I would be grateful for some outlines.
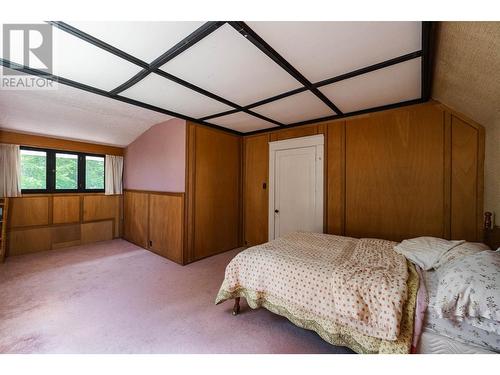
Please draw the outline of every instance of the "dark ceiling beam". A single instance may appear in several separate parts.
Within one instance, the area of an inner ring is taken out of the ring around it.
[[[211,21],[205,23],[181,41],[160,56],[152,62],[151,61],[150,68],[155,69],[160,67],[180,54],[222,26],[227,22],[223,21]]]
[[[285,126],[286,129],[328,121],[329,121],[361,115],[371,113],[392,109],[413,105],[426,102],[427,101],[420,98],[410,100],[376,107],[369,108],[365,109],[342,114],[343,115],[334,115],[298,122]],[[244,136],[253,135],[267,132],[274,129],[262,129],[254,131],[245,133],[244,132]]]
[[[245,23],[241,21],[230,21],[229,24],[258,48],[286,71],[321,100],[337,114],[342,114],[342,112],[322,93],[318,89],[312,85],[312,83],[295,68],[263,39]]]
[[[157,73],[162,72],[159,68],[163,65],[189,48],[213,32],[226,23],[222,21],[210,21],[212,22],[207,22],[179,42],[149,64],[146,63],[147,67],[142,71],[138,73],[133,77],[116,88],[112,92],[113,94],[117,94],[126,90],[144,78],[152,72],[156,72]]]
[[[422,21],[422,50],[421,73],[421,97],[425,100],[429,100],[431,95],[432,62],[432,50],[433,32],[434,22],[426,21]]]
[[[227,22],[304,86],[245,106],[241,106],[159,69],[163,65],[226,23],[222,21],[207,22],[173,47],[149,64],[82,31],[63,22],[55,21],[47,22],[58,28],[143,68],[140,72],[113,90],[109,92],[78,83],[64,78],[50,75],[25,67],[20,70],[25,72],[61,82],[61,83],[141,107],[227,131],[231,133],[239,134],[243,133],[205,122],[207,120],[236,113],[243,112],[280,126],[293,127],[350,116],[413,104],[417,102],[426,101],[430,98],[431,86],[433,22],[422,22],[422,50],[414,52],[344,74],[315,83],[311,83],[247,25],[243,22]],[[421,91],[421,98],[406,102],[392,104],[388,105],[344,114],[317,88],[413,59],[422,56]],[[155,73],[197,92],[234,108],[234,109],[196,119],[131,99],[120,96],[119,93],[139,82],[151,73]],[[250,109],[303,92],[308,90],[313,93],[330,107],[337,114],[317,119],[314,119],[286,125],[252,111]],[[245,133],[254,134],[260,131]],[[1,61],[4,66],[5,59]]]
[[[381,69],[407,61],[417,58],[422,56],[422,51],[417,51],[400,56],[378,63],[362,68],[343,74],[327,79],[317,82],[312,85],[318,88],[327,85],[348,79],[371,72]]]
[[[212,124],[178,113],[148,104],[132,99],[118,95],[112,95],[107,91],[87,85],[71,80],[28,67],[0,58],[0,65],[13,70],[21,72],[26,74],[40,77],[75,88],[82,90],[105,97],[116,100],[139,107],[161,113],[170,116],[175,117],[203,125],[234,134],[242,135],[243,133],[227,128]]]
[[[64,22],[60,21],[47,21],[47,23],[52,25],[74,36],[98,47],[109,52],[138,66],[144,69],[148,69],[148,64],[145,62],[123,51],[88,34]]]
[[[60,21],[48,21],[48,23],[81,39],[143,68],[144,69],[119,86],[109,92],[110,97],[118,97],[120,93],[131,87],[152,73],[155,73],[165,78],[192,90],[236,109],[234,111],[241,111],[261,119],[279,126],[285,126],[281,122],[277,121],[244,108],[239,105],[221,97],[158,68],[205,37],[226,23],[222,21],[212,22],[207,22],[173,47],[149,64],[82,31],[72,26]]]
[[[317,88],[351,78],[374,71],[381,69],[407,61],[417,58],[422,56],[422,51],[420,50],[378,63],[365,67],[321,81],[311,84]],[[306,87],[295,89],[251,104],[243,107],[249,109],[281,99],[307,90]],[[232,110],[203,117],[199,120],[206,120],[237,112]]]

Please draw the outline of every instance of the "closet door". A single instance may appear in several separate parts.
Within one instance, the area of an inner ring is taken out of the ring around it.
[[[270,143],[270,156],[269,165],[270,175],[269,208],[269,241],[295,231],[302,231],[323,233],[323,205],[324,181],[323,177],[324,171],[323,159],[324,153],[324,135],[315,135]]]

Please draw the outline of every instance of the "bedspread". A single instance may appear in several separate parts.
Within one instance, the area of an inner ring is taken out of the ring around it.
[[[416,293],[418,288],[418,276],[413,266],[391,248],[396,244],[389,241],[370,239],[359,239],[314,233],[295,232],[273,241],[247,249],[236,256],[227,267],[224,280],[215,303],[239,296],[244,296],[252,308],[264,307],[287,318],[297,325],[314,330],[332,344],[348,346],[359,352],[375,353],[380,352],[409,352],[412,335]]]

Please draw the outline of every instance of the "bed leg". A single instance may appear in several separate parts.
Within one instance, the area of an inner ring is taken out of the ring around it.
[[[236,297],[234,303],[233,312],[232,310],[232,315],[235,316],[239,314],[240,310],[240,297]]]

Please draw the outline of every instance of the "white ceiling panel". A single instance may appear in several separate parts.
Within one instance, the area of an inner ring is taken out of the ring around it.
[[[417,58],[399,64],[358,76],[319,88],[328,98],[336,104],[339,109],[345,113],[391,104],[414,99],[420,98],[421,94],[421,59]]]
[[[105,90],[112,90],[126,81],[142,69],[138,66],[116,56],[57,28],[53,26],[54,60],[54,74],[81,83]]]
[[[267,117],[285,124],[289,124],[293,123],[328,116],[336,113],[309,91],[300,93],[275,101],[256,107],[251,110]]]
[[[60,84],[54,90],[0,90],[0,128],[10,129],[19,132],[24,132],[77,140],[119,146],[126,146],[141,134],[155,124],[171,119],[172,117],[115,100]],[[13,74],[8,69],[5,74]]]
[[[227,128],[238,131],[243,132],[249,132],[257,130],[266,129],[276,127],[278,126],[274,124],[243,112],[238,112],[236,113],[207,120],[207,122]]]
[[[175,112],[195,118],[203,117],[212,114],[229,110],[233,108],[187,88],[154,73],[153,73],[121,93],[120,95]]]
[[[129,54],[149,63],[167,51],[198,28],[204,24],[204,22],[124,22],[117,21],[113,22],[70,22],[71,25]]]
[[[229,25],[225,24],[221,27],[181,54],[165,64],[161,69],[240,105],[245,105],[300,87],[300,83],[292,77],[250,42]]]
[[[380,62],[421,49],[421,22],[248,22],[248,25],[300,72],[313,82],[317,82],[329,78]]]

